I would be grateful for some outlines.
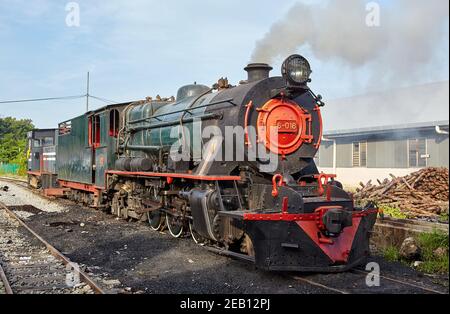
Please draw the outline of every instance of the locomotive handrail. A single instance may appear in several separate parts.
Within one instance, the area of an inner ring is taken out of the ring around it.
[[[133,124],[142,122],[147,121],[151,119],[157,119],[161,117],[178,113],[188,113],[192,114],[190,111],[197,109],[205,108],[211,106],[219,104],[228,102],[234,106],[238,106],[233,102],[234,98],[230,98],[228,99],[227,99],[211,103],[195,107],[191,107],[186,109],[182,109],[165,113],[145,118],[135,120],[127,122],[130,124]]]
[[[245,139],[245,143],[248,147],[252,147],[249,137],[248,130],[248,126],[250,110],[251,110],[253,106],[253,102],[251,100],[246,106],[246,111],[244,119],[244,127]]]
[[[163,147],[159,146],[153,146],[135,145],[127,145],[129,144],[122,146],[127,150],[135,150],[140,151],[138,150],[149,151],[157,151],[161,149]]]
[[[162,122],[157,124],[144,126],[134,127],[128,129],[128,131],[136,132],[136,131],[152,129],[177,125],[181,124],[179,120],[173,120],[175,121]],[[222,118],[222,114],[212,113],[213,114],[208,114],[200,116],[198,116],[190,118],[183,119],[182,123],[188,123],[194,121],[195,119],[206,120],[216,119],[220,119]]]

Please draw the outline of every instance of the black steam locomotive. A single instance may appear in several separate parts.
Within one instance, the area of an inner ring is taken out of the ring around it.
[[[172,236],[179,237],[189,233],[196,242],[254,261],[258,268],[270,270],[311,271],[343,271],[364,262],[369,253],[369,235],[377,215],[376,208],[355,208],[351,197],[342,188],[333,175],[319,173],[313,159],[319,148],[322,136],[321,97],[314,94],[309,88],[311,70],[308,61],[300,55],[292,55],[284,61],[281,77],[269,77],[270,66],[262,63],[250,64],[245,68],[249,78],[232,87],[226,79],[221,79],[212,87],[196,84],[180,87],[176,98],[158,98],[108,106],[59,124],[53,150],[45,149],[56,154],[54,172],[30,166],[29,177],[34,186],[41,186],[47,195],[64,195],[75,201],[110,212],[122,218],[146,219],[154,230],[168,229]],[[57,186],[52,179],[56,175]]]

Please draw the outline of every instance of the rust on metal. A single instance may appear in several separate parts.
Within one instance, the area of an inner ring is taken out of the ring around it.
[[[46,196],[50,196],[61,197],[65,195],[65,192],[69,192],[71,190],[67,188],[47,188],[49,189],[44,189],[44,195]]]
[[[5,288],[6,294],[10,294],[9,295],[13,294],[13,292],[6,276],[5,272],[4,272],[2,267],[0,263],[0,278],[3,283],[3,284]]]

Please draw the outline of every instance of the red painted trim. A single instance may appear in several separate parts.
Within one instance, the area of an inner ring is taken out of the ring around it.
[[[154,177],[175,178],[180,178],[192,180],[209,181],[237,181],[241,180],[241,176],[203,176],[190,174],[178,173],[166,173],[144,172],[134,172],[122,171],[110,170],[105,172],[108,174],[112,174],[126,176]]]
[[[317,141],[314,145],[317,150],[320,147],[322,139],[323,133],[323,122],[322,118],[321,111],[320,107],[317,104],[316,107],[314,109],[317,113],[319,121],[319,126],[320,130],[319,137]]]
[[[282,175],[281,174],[277,174],[273,176],[272,181],[272,195],[273,197],[277,197],[279,193],[277,187],[278,186],[280,186],[280,188],[283,184],[283,180],[284,180]]]
[[[328,185],[330,179],[333,179],[337,177],[336,174],[326,174],[322,172],[322,173],[314,175],[314,179],[315,177],[318,181],[318,195],[323,195],[325,191],[323,186],[326,185]],[[328,198],[327,200],[329,200]]]
[[[298,150],[304,143],[312,143],[313,139],[312,128],[312,119],[311,115],[296,103],[292,101],[283,98],[281,99],[271,99],[261,108],[256,109],[259,113],[257,121],[257,132],[259,140],[263,143],[267,149],[276,154],[281,155],[284,160],[286,155],[291,154]],[[282,112],[285,115],[294,112],[295,116],[291,118],[295,120],[298,130],[295,134],[295,138],[291,139],[289,143],[280,143],[279,137],[274,144],[272,141],[271,127],[276,127],[273,120],[276,117],[270,118],[275,109],[279,113],[275,114],[279,116]]]
[[[253,104],[251,100],[246,106],[246,111],[244,121],[245,142],[246,145],[250,147],[252,147],[249,137],[248,130],[249,114]]]
[[[88,143],[89,147],[92,147],[92,120],[92,116],[88,118]]]
[[[102,188],[94,186],[94,185],[87,184],[75,182],[70,181],[58,180],[60,184],[61,187],[72,188],[70,189],[80,190],[96,194],[100,194],[99,193],[102,189]]]
[[[44,195],[47,196],[64,196],[64,192],[65,192],[71,189],[63,188],[50,188],[48,189],[44,189]]]
[[[359,227],[361,221],[361,217],[353,217],[353,221],[352,226],[345,228],[339,236],[335,238],[329,238],[322,235],[318,230],[316,222],[312,221],[302,221],[296,222],[298,225],[324,253],[331,259],[333,263],[340,262],[346,263],[348,259],[356,233]]]
[[[315,221],[318,217],[318,213],[308,214],[297,214],[281,213],[265,214],[249,213],[245,213],[243,219],[250,221],[289,221],[287,222],[294,221]],[[367,210],[359,212],[352,212],[353,218],[358,218],[362,217],[367,216],[374,213],[378,213],[378,209],[370,209],[372,210]],[[336,206],[330,206],[330,208],[336,208]]]

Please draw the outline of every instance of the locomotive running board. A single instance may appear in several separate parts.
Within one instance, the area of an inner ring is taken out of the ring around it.
[[[178,178],[190,180],[209,181],[240,181],[242,177],[238,176],[218,175],[199,175],[183,173],[167,173],[145,172],[135,172],[123,171],[109,170],[105,173],[112,175],[119,175],[133,177],[155,177],[166,178],[171,181]]]

